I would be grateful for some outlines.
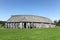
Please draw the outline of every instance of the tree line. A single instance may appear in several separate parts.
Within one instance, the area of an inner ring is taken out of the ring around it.
[[[7,21],[0,21],[0,28],[5,26],[5,22]]]

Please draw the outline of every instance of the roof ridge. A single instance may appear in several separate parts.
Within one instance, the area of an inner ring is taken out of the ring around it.
[[[31,16],[40,17],[45,18],[51,20],[49,18],[37,15],[12,15],[12,17],[19,16]]]

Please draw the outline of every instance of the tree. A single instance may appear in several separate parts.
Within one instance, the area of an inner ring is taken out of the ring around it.
[[[57,25],[57,20],[55,20],[54,23],[55,24]]]
[[[60,26],[60,20],[58,20],[57,25]]]
[[[54,22],[56,25],[56,26],[60,26],[60,20],[57,21],[56,19]]]

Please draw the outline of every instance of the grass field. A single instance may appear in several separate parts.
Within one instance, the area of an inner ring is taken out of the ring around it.
[[[40,29],[0,29],[0,40],[60,40],[60,28],[42,28]]]

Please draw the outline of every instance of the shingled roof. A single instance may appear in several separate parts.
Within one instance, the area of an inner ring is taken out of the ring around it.
[[[48,18],[40,16],[30,15],[14,15],[10,17],[11,18],[6,21],[9,22],[40,22],[49,23],[53,23],[53,21]]]

